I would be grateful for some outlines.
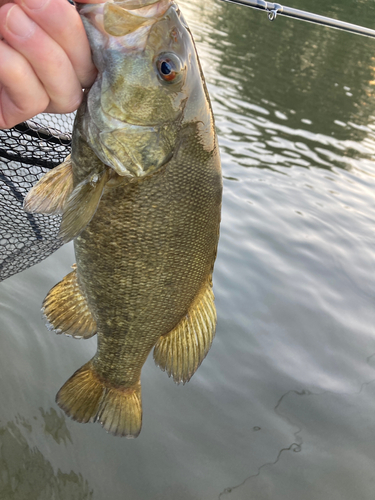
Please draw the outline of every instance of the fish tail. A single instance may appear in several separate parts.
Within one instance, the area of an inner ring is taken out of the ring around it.
[[[97,415],[97,421],[99,421],[105,430],[110,433],[119,436],[125,436],[128,438],[134,438],[138,436],[141,430],[142,422],[141,384],[139,380],[133,387],[127,388],[110,388],[106,390],[100,409]]]
[[[132,439],[139,435],[142,424],[141,386],[140,381],[130,388],[119,388],[106,386],[105,381],[100,379],[90,361],[76,371],[60,390],[56,397],[56,402],[68,416],[81,423],[94,422],[98,421],[107,432],[119,436],[125,436]]]

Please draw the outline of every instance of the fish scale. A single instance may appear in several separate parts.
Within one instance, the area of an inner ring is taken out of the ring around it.
[[[92,222],[82,234],[83,242],[79,236],[74,244],[79,275],[91,309],[97,311],[98,337],[98,352],[95,359],[95,368],[100,375],[115,385],[133,384],[141,376],[137,368],[142,366],[149,352],[159,337],[171,331],[188,311],[190,305],[211,274],[216,251],[220,213],[221,182],[216,168],[195,171],[190,158],[200,153],[192,154],[191,146],[188,142],[179,162],[171,162],[164,171],[130,186],[123,186],[105,193]],[[116,370],[108,369],[107,343],[105,337],[111,337],[111,352],[113,357],[120,357],[122,361]],[[181,202],[181,193],[186,191],[187,179],[194,180],[194,197],[187,197],[189,204]],[[121,231],[113,234],[110,227],[103,229],[110,218],[123,220]],[[145,347],[139,360],[137,355],[140,330]],[[111,237],[111,252],[98,252],[97,248],[105,248]],[[111,286],[115,292],[109,304],[107,291]],[[216,162],[216,150],[212,155],[211,164]],[[122,262],[121,273],[117,269],[117,262]],[[183,220],[183,232],[178,230],[181,226]],[[106,323],[112,318],[110,328]],[[159,248],[164,250],[161,254]]]
[[[210,102],[192,37],[176,4],[168,0],[149,3],[135,12],[148,15],[146,25],[129,14],[126,6],[142,6],[142,1],[130,1],[84,6],[80,10],[99,71],[98,77],[78,111],[73,131],[72,154],[58,170],[39,182],[27,196],[25,206],[31,212],[46,206],[53,213],[54,208],[63,212],[60,234],[65,241],[73,239],[76,258],[76,268],[51,290],[44,301],[43,309],[50,328],[76,337],[89,338],[97,333],[97,353],[67,381],[57,394],[57,402],[68,415],[80,422],[100,422],[107,431],[115,435],[137,437],[142,426],[141,370],[150,352],[154,347],[154,360],[177,384],[189,381],[209,351],[215,333],[216,317],[212,287],[212,276],[219,236],[222,184],[219,152]],[[69,186],[64,189],[53,189],[62,185]]]

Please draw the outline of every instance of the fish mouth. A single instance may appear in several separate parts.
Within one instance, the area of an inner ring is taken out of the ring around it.
[[[84,23],[89,36],[90,29],[88,23],[92,26],[103,36],[111,36],[122,39],[127,38],[134,38],[133,34],[138,31],[143,32],[150,29],[151,25],[164,16],[174,0],[108,0],[107,2],[96,4],[88,4],[76,3],[76,8]],[[130,44],[134,49],[135,44],[133,40],[130,40]],[[121,40],[124,41],[126,46],[126,40]],[[139,37],[144,39],[144,36]],[[140,46],[144,44],[139,43]]]
[[[147,12],[151,7],[155,7],[155,4],[172,3],[172,0],[169,0],[166,2],[162,0],[106,0],[108,1],[98,4],[94,4],[75,2],[76,9],[80,14],[84,7],[101,6],[103,7],[105,3],[112,3],[126,10],[132,11],[137,10],[144,9],[140,12],[147,14]]]
[[[123,0],[121,1],[117,1],[116,3],[124,8],[128,10],[135,10],[149,6],[157,3],[161,0]]]

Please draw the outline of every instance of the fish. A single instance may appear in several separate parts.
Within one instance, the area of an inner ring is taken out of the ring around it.
[[[94,4],[76,4],[86,30],[98,76],[91,89],[87,90],[74,122],[71,155],[60,165],[47,174],[31,189],[25,200],[24,209],[31,213],[62,214],[60,236],[66,242],[73,240],[76,262],[72,271],[47,294],[42,306],[49,330],[84,339],[97,335],[97,350],[93,358],[76,371],[57,393],[56,402],[68,416],[81,423],[98,422],[111,434],[131,438],[139,436],[142,424],[141,375],[143,365],[152,349],[155,363],[178,384],[189,381],[209,351],[215,334],[216,320],[212,278],[218,245],[222,197],[222,179],[219,149],[211,104],[192,34],[177,4],[171,0],[125,0]]]

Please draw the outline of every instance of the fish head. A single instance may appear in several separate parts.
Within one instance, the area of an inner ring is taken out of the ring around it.
[[[83,118],[83,129],[86,140],[97,156],[106,164],[112,167],[120,176],[141,177],[156,171],[172,158],[177,148],[181,129],[187,121],[197,120],[198,110],[210,112],[207,108],[207,95],[204,89],[203,79],[192,36],[177,5],[170,0],[125,0],[120,2],[110,1],[104,4],[78,4],[78,9],[84,23],[92,49],[94,62],[98,69],[98,77],[88,95],[86,111]]]

